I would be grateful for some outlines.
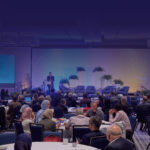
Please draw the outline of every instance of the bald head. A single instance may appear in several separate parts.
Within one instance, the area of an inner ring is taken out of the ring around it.
[[[110,142],[122,136],[122,132],[120,127],[117,125],[111,125],[107,130],[107,138]]]

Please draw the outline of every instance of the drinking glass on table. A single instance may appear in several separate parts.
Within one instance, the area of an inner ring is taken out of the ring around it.
[[[68,144],[68,138],[63,138],[63,144],[66,145]]]

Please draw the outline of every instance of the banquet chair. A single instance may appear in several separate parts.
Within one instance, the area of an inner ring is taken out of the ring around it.
[[[6,112],[5,114],[5,108],[1,106],[0,109],[0,130],[2,130],[6,128],[6,114],[5,116]]]
[[[0,145],[9,144],[14,143],[16,138],[16,133],[14,132],[1,132],[0,135]]]
[[[38,141],[43,141],[43,130],[44,126],[39,124],[30,123],[29,126],[30,126],[31,136],[33,142]]]
[[[148,116],[147,119],[148,132],[149,137],[150,135],[150,116]],[[150,141],[146,149],[147,150],[148,150],[150,145]]]
[[[18,137],[19,134],[24,133],[23,127],[21,121],[15,120],[14,119],[15,125],[16,134]]]
[[[131,130],[132,128],[131,134],[129,140],[133,141],[133,135],[137,125],[137,121],[136,116],[129,116],[130,123],[131,125]]]
[[[69,114],[64,114],[64,118],[69,119],[71,117],[75,116],[75,114],[73,113],[67,113]]]
[[[73,125],[73,142],[75,142],[77,138],[79,141],[81,140],[83,135],[90,132],[90,130],[88,126],[89,125]]]
[[[104,150],[104,148],[108,145],[109,141],[107,140],[106,136],[93,136],[95,137],[91,137],[90,142],[90,146],[92,146],[98,149]]]
[[[57,129],[54,131],[44,131],[43,134],[43,141],[56,142],[62,142],[63,140],[63,129]]]

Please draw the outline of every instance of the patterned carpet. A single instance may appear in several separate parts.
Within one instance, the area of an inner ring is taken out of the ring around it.
[[[147,132],[148,131],[140,131],[139,129],[139,125],[134,133],[133,139],[136,146],[136,149],[139,150],[146,150],[147,146],[148,145],[150,141],[150,137]],[[150,146],[149,149],[150,150]]]

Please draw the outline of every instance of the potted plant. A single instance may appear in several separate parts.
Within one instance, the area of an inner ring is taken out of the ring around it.
[[[124,84],[122,80],[118,79],[114,80],[114,82],[116,86],[116,88],[121,88],[123,84]]]
[[[102,67],[98,66],[99,67],[95,67],[93,70],[93,80],[92,78],[93,82],[93,83],[95,87],[97,90],[101,88],[102,86],[102,80],[101,82],[102,77],[102,73],[104,70]]]
[[[112,75],[106,74],[102,77],[103,81],[103,88],[105,88],[107,86],[111,85]]]
[[[69,84],[70,86],[69,81],[69,80],[65,78],[63,79],[61,79],[59,83],[59,84],[64,86],[65,87],[69,88]]]
[[[82,85],[85,86],[85,71],[86,71],[84,67],[77,67],[77,71],[78,79],[79,83],[78,81],[78,85]]]
[[[76,75],[70,75],[69,78],[70,87],[73,88],[75,88],[77,85],[78,80],[78,76]]]

